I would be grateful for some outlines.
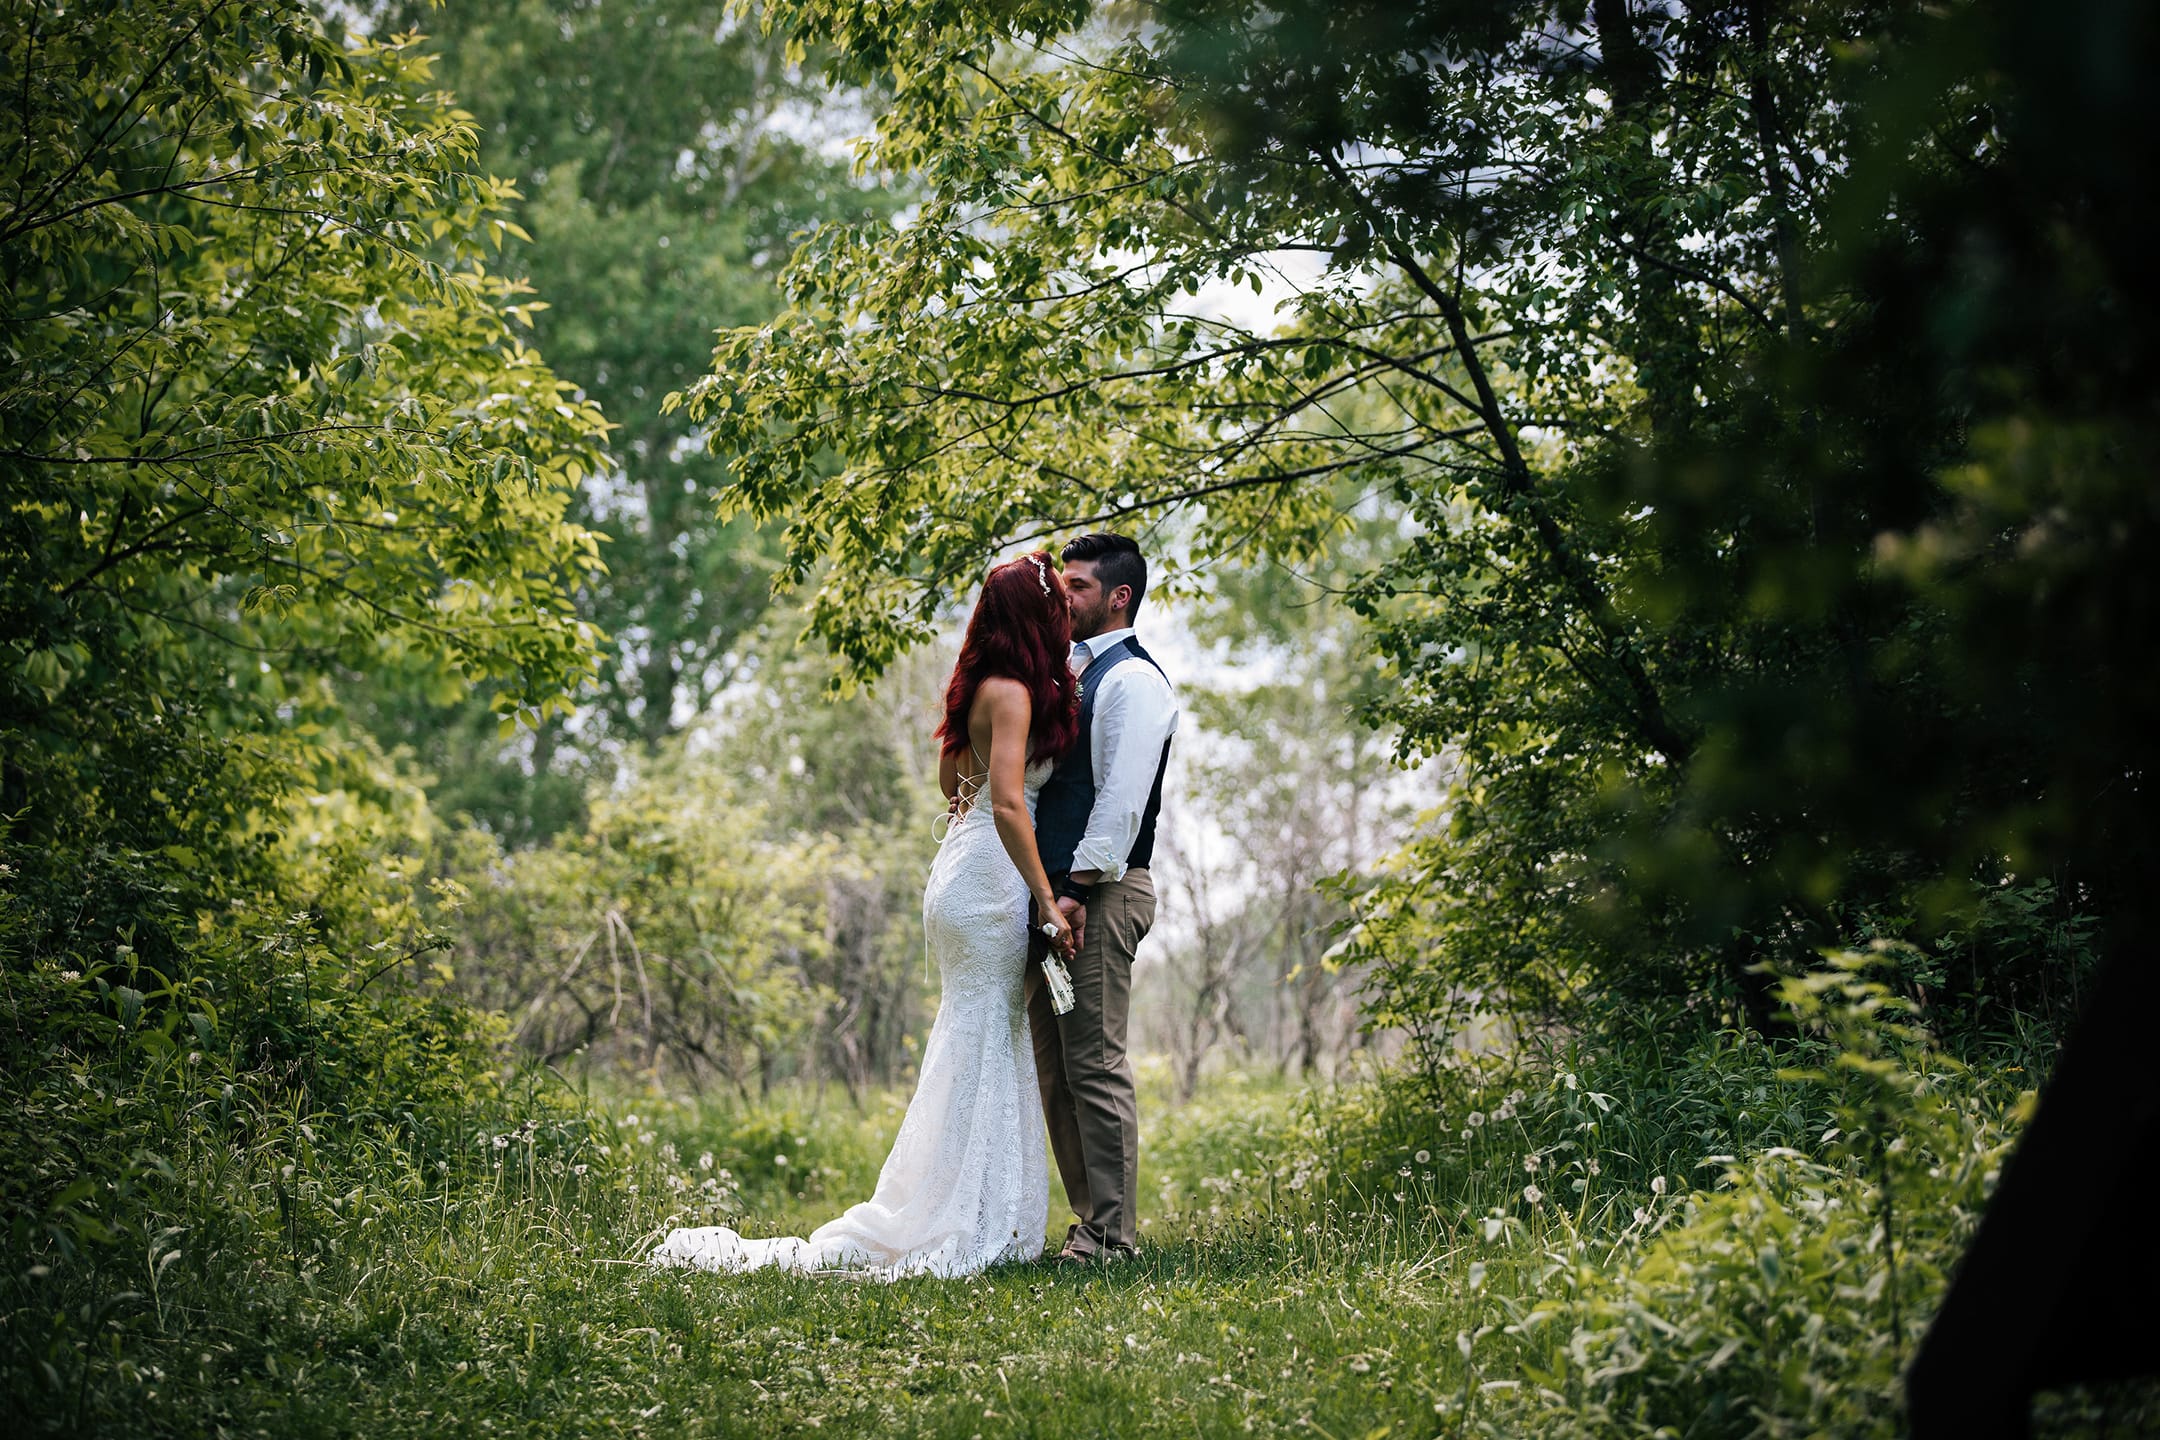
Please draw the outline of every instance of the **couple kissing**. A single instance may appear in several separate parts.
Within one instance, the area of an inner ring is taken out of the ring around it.
[[[949,820],[923,894],[926,943],[940,970],[941,994],[914,1093],[871,1197],[804,1237],[746,1238],[724,1225],[672,1230],[652,1255],[653,1263],[729,1271],[769,1268],[958,1276],[1041,1255],[1049,1210],[1045,1133],[1075,1215],[1057,1260],[1078,1265],[1134,1253],[1137,1239],[1137,1103],[1126,1043],[1134,952],[1154,922],[1156,904],[1150,869],[1164,773],[1179,711],[1168,679],[1137,639],[1134,622],[1147,590],[1147,562],[1128,537],[1091,533],[1062,547],[1062,569],[1040,550],[993,567],[984,580],[949,683],[937,739]],[[1031,938],[1043,942],[1070,975],[1070,996],[1031,955]]]

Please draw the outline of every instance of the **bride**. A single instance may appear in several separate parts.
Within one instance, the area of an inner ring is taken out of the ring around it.
[[[1001,1261],[1036,1259],[1043,1249],[1049,1199],[1044,1129],[1023,992],[1029,924],[1047,924],[1057,950],[1070,960],[1075,938],[1059,912],[1036,848],[1032,819],[1037,793],[1057,756],[1078,737],[1078,688],[1068,665],[1070,626],[1065,586],[1043,551],[994,567],[986,577],[948,687],[941,727],[940,779],[954,816],[930,871],[924,894],[925,937],[938,962],[943,988],[915,1092],[872,1196],[804,1237],[749,1239],[724,1226],[673,1229],[651,1256],[653,1263],[720,1271],[854,1269],[885,1275],[965,1275]]]

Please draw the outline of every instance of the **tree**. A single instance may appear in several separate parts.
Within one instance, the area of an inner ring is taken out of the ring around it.
[[[1636,10],[1624,0],[1579,4],[1171,4],[1130,25],[1077,5],[924,5],[870,15],[828,0],[775,11],[798,35],[834,47],[839,76],[890,81],[875,159],[924,177],[925,202],[904,230],[825,227],[796,254],[781,322],[724,335],[714,372],[682,397],[736,462],[724,504],[789,521],[788,579],[819,575],[813,623],[865,673],[925,632],[939,596],[999,547],[1045,533],[1186,511],[1202,553],[1302,557],[1329,539],[1344,487],[1401,515],[1410,538],[1357,589],[1391,676],[1377,713],[1411,753],[1461,759],[1448,827],[1408,860],[1369,932],[1410,946],[1394,968],[1438,1006],[1472,973],[1535,1010],[1601,993],[1674,1007],[1706,993],[1758,1029],[1773,1022],[1767,973],[1847,934],[1943,943],[1985,888],[2082,856],[2070,903],[2124,895],[2120,854],[2147,855],[2128,810],[2075,837],[2067,816],[2110,784],[2063,757],[2077,749],[2118,778],[2146,771],[2128,731],[2075,720],[2025,680],[2058,664],[2017,607],[2053,584],[1984,534],[2138,534],[2150,522],[2124,491],[1988,459],[2053,402],[1941,337],[1994,322],[1914,308],[1961,240],[1921,223],[1927,197],[2010,183],[2002,141],[2023,97],[1992,80],[1968,34],[2032,24],[2015,2],[1946,15],[1900,4]],[[2100,287],[2073,315],[2143,293],[2111,250],[2062,269]],[[2032,977],[1976,974],[1956,1004],[2004,1004]],[[1241,284],[1282,297],[1275,323],[1242,319],[1225,292]],[[2096,9],[2087,24],[2141,54],[2142,22]],[[2144,635],[2141,591],[2093,639]],[[1985,612],[2020,638],[1991,646],[1962,619]],[[2117,194],[2081,157],[2069,169],[2095,198]],[[2051,130],[2027,165],[2070,144]],[[2010,255],[2047,244],[2005,230]],[[2088,192],[2048,192],[2074,215]]]
[[[516,179],[518,229],[503,261],[525,273],[546,299],[533,324],[551,363],[615,420],[607,464],[588,478],[573,507],[577,520],[606,537],[607,569],[588,577],[580,611],[612,636],[611,652],[574,726],[553,723],[504,763],[472,700],[447,713],[427,697],[382,690],[364,697],[379,729],[415,747],[446,809],[472,811],[515,841],[540,837],[573,820],[589,772],[613,768],[612,751],[666,737],[738,678],[777,565],[772,538],[750,521],[718,522],[709,503],[726,461],[705,453],[685,417],[661,415],[660,400],[707,367],[714,327],[761,324],[779,308],[774,278],[796,232],[827,218],[871,220],[897,203],[881,189],[858,184],[799,121],[822,86],[782,42],[734,18],[722,0],[483,0],[451,6],[393,3],[376,7],[379,27],[425,30],[439,81],[475,119],[482,167]]]
[[[569,496],[597,463],[604,422],[520,340],[530,290],[489,269],[513,187],[473,173],[474,135],[462,116],[425,92],[427,61],[402,43],[345,39],[300,5],[194,0],[157,8],[13,6],[0,24],[14,118],[0,140],[0,327],[11,358],[0,389],[0,833],[27,954],[103,957],[119,937],[162,966],[190,945],[194,912],[271,884],[265,858],[297,781],[339,772],[364,785],[369,766],[335,744],[331,672],[399,664],[449,685],[489,684],[504,722],[538,723],[594,671],[601,635],[572,611],[571,586],[601,568],[594,535],[566,517]]]

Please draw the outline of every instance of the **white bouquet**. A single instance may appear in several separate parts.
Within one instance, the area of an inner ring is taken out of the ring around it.
[[[1060,957],[1053,953],[1044,956],[1041,965],[1053,1009],[1056,1014],[1063,1015],[1072,1011],[1075,1002],[1072,982],[1067,968]]]

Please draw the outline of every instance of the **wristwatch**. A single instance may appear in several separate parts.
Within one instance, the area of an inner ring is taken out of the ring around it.
[[[1057,889],[1058,896],[1071,899],[1084,905],[1089,898],[1090,888],[1087,884],[1075,881],[1068,875],[1060,879]]]

